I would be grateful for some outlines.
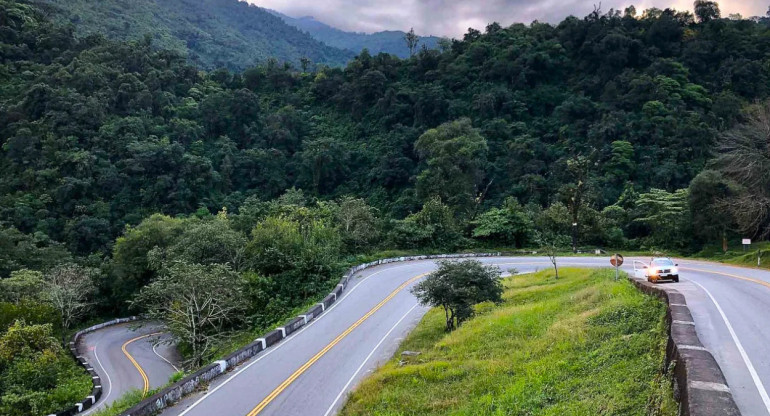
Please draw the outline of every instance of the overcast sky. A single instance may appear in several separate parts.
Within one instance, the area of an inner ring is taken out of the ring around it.
[[[581,0],[246,0],[254,4],[279,11],[292,17],[313,16],[318,20],[344,30],[370,32],[385,30],[408,30],[413,26],[418,34],[459,37],[470,27],[483,30],[489,22],[496,21],[506,26],[516,22],[529,23],[535,20],[557,23],[570,14],[582,17],[593,11],[593,5],[601,1]],[[681,10],[692,10],[693,0],[602,0],[601,4],[603,12],[613,8],[622,10],[630,4],[634,4],[639,11],[651,7],[665,8],[672,7]],[[719,2],[722,14],[739,13],[745,16],[764,15],[767,11],[770,0],[724,0]]]

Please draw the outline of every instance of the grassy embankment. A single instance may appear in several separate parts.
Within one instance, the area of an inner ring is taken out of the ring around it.
[[[728,246],[727,252],[723,251],[721,246],[709,246],[705,248],[700,252],[693,256],[695,258],[748,267],[757,267],[757,263],[758,251],[762,250],[762,256],[760,264],[760,268],[770,268],[770,242],[763,242],[756,244],[752,244],[750,249],[744,251],[743,246],[736,243]]]
[[[624,280],[614,283],[611,271],[564,268],[557,281],[550,270],[505,279],[504,304],[482,304],[477,307],[477,316],[449,335],[443,331],[443,311],[432,309],[402,344],[396,356],[367,379],[351,396],[341,415],[629,415],[675,415],[677,411],[668,379],[661,374],[665,345],[665,307],[659,300],[642,294]],[[421,352],[416,356],[401,356],[404,350]]]

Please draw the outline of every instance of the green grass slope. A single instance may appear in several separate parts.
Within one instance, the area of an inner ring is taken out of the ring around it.
[[[643,295],[625,281],[615,282],[610,271],[566,269],[558,281],[547,271],[506,279],[503,305],[482,304],[478,308],[476,317],[451,334],[443,332],[443,312],[436,309],[429,312],[418,326],[402,344],[396,356],[367,379],[351,396],[341,415],[673,415],[677,412],[669,381],[660,373],[665,347],[664,305],[656,299]],[[422,352],[419,356],[405,357],[400,354],[405,350]]]
[[[193,63],[207,69],[222,67],[238,70],[263,62],[272,57],[297,64],[303,56],[314,62],[335,66],[344,64],[353,57],[353,53],[328,46],[318,41],[263,9],[238,0],[74,0],[29,0],[49,11],[51,17],[62,23],[72,23],[77,34],[82,36],[97,33],[116,40],[140,40],[149,34],[157,47],[179,51],[187,54]]]

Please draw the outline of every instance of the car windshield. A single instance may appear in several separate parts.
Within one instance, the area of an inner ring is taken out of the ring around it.
[[[674,264],[671,260],[667,259],[664,259],[660,260],[655,260],[651,263],[656,266],[673,266]]]

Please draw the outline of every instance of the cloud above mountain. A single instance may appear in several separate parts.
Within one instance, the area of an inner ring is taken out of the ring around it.
[[[571,0],[359,0],[247,0],[253,4],[273,9],[294,17],[311,15],[323,22],[344,30],[370,32],[386,30],[409,30],[412,26],[417,33],[454,37],[459,37],[471,27],[483,30],[489,22],[496,21],[506,26],[518,22],[529,23],[535,20],[557,23],[569,15],[584,16],[591,12],[599,1]],[[693,0],[602,0],[602,10],[613,8],[621,10],[633,3],[639,11],[651,7],[665,8],[672,7],[681,10],[692,10]],[[764,15],[770,1],[756,0],[731,0],[719,2],[723,14],[740,13],[745,16]]]

